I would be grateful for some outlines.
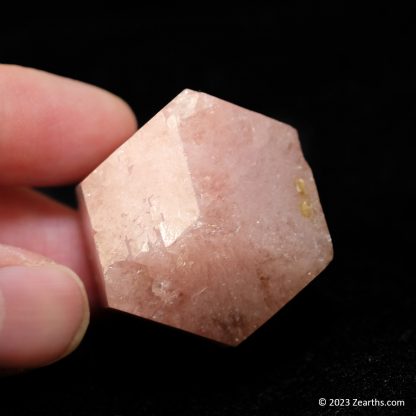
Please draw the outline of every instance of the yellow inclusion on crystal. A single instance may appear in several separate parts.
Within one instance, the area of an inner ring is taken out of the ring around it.
[[[312,206],[309,200],[308,196],[306,192],[306,188],[304,179],[300,178],[298,178],[295,182],[295,186],[298,193],[302,198],[302,200],[300,204],[300,211],[303,216],[307,218],[310,218],[312,214]]]
[[[298,178],[296,181],[296,188],[297,192],[301,194],[305,194],[305,183],[303,179],[302,178]]]
[[[310,218],[312,214],[312,207],[310,203],[306,200],[303,200],[300,207],[302,215],[307,218]]]

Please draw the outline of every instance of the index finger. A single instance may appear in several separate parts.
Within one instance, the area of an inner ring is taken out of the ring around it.
[[[30,185],[39,186],[54,185],[76,181],[85,176],[137,129],[136,118],[129,106],[118,97],[100,88],[77,81],[30,68],[2,64],[0,68],[0,185]]]

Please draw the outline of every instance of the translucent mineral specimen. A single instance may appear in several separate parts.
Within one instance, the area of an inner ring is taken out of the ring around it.
[[[203,93],[184,90],[88,176],[79,186],[79,199],[97,270],[97,282],[108,306],[175,327],[230,345],[237,345],[273,315],[326,267],[332,258],[332,245],[311,170],[303,158],[296,130],[285,124]]]

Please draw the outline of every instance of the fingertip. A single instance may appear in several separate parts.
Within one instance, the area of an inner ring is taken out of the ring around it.
[[[80,312],[80,318],[76,317],[74,320],[74,326],[76,329],[70,342],[62,355],[57,358],[59,359],[63,358],[71,353],[78,347],[86,333],[90,319],[90,313],[88,296],[83,282],[78,275],[66,266],[56,264],[48,265],[48,269],[52,270],[55,269],[55,273],[67,279],[69,284],[70,277],[78,287],[78,291],[72,287],[76,300],[75,311]],[[68,285],[72,286],[72,282]]]
[[[78,346],[87,328],[89,321],[89,311],[86,293],[81,281],[72,271],[63,266],[53,264],[32,267],[22,266],[11,266],[0,268],[0,368],[31,368],[46,365],[66,356]]]
[[[137,128],[137,121],[133,111],[124,100],[110,92],[96,86],[36,69],[14,65],[2,64],[0,68],[0,123],[2,127],[0,131],[0,161],[3,173],[0,178],[0,183],[6,184],[43,186],[76,181],[83,178],[116,148],[133,134]]]

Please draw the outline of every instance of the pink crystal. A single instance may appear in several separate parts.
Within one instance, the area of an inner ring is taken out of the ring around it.
[[[97,279],[108,306],[228,344],[237,345],[271,317],[327,266],[332,258],[332,245],[311,170],[303,158],[296,130],[285,124],[203,93],[185,90],[174,99],[87,177],[79,186],[80,203],[97,267]]]

